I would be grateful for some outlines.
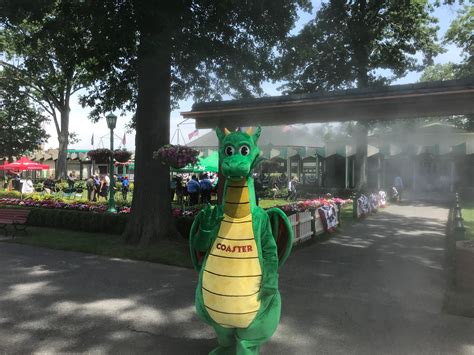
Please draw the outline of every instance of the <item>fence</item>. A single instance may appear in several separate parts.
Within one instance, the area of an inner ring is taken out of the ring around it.
[[[289,216],[288,217],[293,228],[294,238],[294,244],[298,244],[303,242],[314,237],[322,234],[325,232],[323,223],[319,214],[317,210],[308,210],[303,212],[297,212]],[[339,217],[339,205],[334,205],[336,214],[337,224],[338,226],[340,224]]]

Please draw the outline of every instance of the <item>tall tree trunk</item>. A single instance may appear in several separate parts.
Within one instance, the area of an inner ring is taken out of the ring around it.
[[[56,179],[65,179],[67,176],[67,152],[69,140],[69,116],[70,112],[69,105],[65,105],[67,106],[60,110],[61,118],[61,130],[58,134],[59,148],[56,175]]]
[[[136,161],[135,178],[135,184],[130,218],[124,233],[128,243],[144,246],[163,238],[173,238],[178,234],[171,213],[169,169],[153,158],[153,152],[162,146],[169,143],[170,119],[171,51],[168,39],[161,36],[142,36],[140,43],[138,59],[138,98],[136,118],[136,146],[135,157]]]

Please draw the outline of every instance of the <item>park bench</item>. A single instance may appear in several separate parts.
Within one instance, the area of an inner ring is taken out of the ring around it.
[[[0,209],[0,228],[4,230],[4,233],[7,237],[7,230],[8,226],[13,226],[12,234],[12,238],[16,237],[15,236],[16,232],[21,231],[26,233],[26,224],[28,216],[30,211],[26,209]]]

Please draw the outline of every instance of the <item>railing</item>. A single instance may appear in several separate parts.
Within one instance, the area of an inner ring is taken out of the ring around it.
[[[311,238],[322,234],[325,232],[323,224],[320,216],[317,209],[301,212],[297,212],[289,216],[288,217],[293,228],[294,236],[294,244],[298,244]],[[337,224],[338,226],[340,224],[339,215],[339,205],[334,205],[335,209]]]

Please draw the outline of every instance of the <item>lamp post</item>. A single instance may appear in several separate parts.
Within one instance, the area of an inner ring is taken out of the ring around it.
[[[115,194],[115,183],[113,171],[114,171],[113,166],[113,155],[111,155],[109,163],[110,182],[109,191],[109,197],[108,204],[109,206],[107,211],[111,213],[117,213],[114,196]],[[117,116],[110,112],[106,117],[107,125],[110,130],[110,149],[112,153],[114,150],[114,137],[113,130],[115,129],[117,120]]]

